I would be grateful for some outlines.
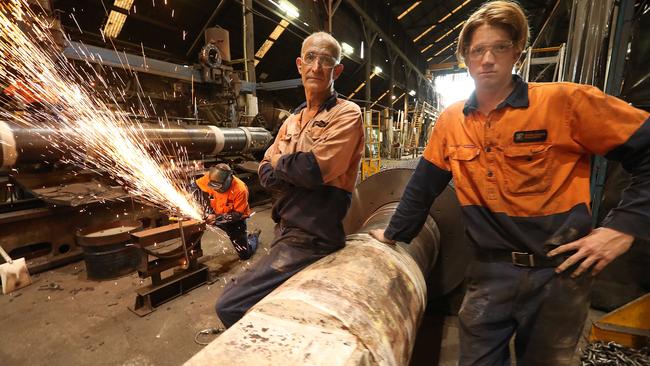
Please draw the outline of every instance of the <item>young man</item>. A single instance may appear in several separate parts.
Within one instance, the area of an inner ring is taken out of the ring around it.
[[[267,151],[258,171],[261,184],[267,188],[279,190],[282,194],[273,207],[272,217],[276,223],[276,235],[268,255],[255,264],[252,268],[226,287],[216,306],[218,315],[225,326],[229,327],[241,318],[247,310],[297,272],[312,263],[343,247],[346,242],[342,222],[351,201],[351,193],[355,186],[363,145],[363,131],[360,109],[356,104],[338,98],[333,85],[343,70],[343,66],[340,62],[341,46],[330,34],[319,32],[308,36],[303,43],[300,57],[296,58],[296,65],[304,86],[306,99],[283,124],[273,144]]]
[[[519,365],[569,365],[587,315],[592,278],[615,258],[629,249],[635,237],[649,239],[650,213],[650,123],[647,112],[637,109],[590,86],[567,83],[526,83],[510,72],[528,41],[528,25],[521,7],[510,1],[494,1],[485,4],[468,19],[459,36],[457,55],[467,66],[477,88],[468,100],[453,104],[440,115],[424,153],[386,230],[375,230],[370,234],[385,243],[408,242],[420,231],[430,206],[452,177],[464,217],[467,234],[476,247],[477,257],[468,270],[467,292],[459,314],[460,328],[460,365],[510,365],[509,342],[514,333],[516,356]],[[620,161],[633,178],[618,207],[611,211],[600,229],[591,230],[589,179],[591,154],[598,154]]]
[[[234,175],[230,167],[226,164],[219,164],[214,166],[202,177],[191,183],[195,195],[203,202],[209,202],[206,224],[214,225],[224,231],[229,237],[240,259],[245,260],[250,258],[257,249],[258,243],[259,229],[251,234],[247,234],[246,218],[250,217],[250,210],[248,202],[248,190],[246,184]]]

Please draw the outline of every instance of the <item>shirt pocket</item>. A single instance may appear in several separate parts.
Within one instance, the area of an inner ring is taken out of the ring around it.
[[[298,143],[297,151],[310,151],[318,142],[323,141],[325,126],[327,125],[323,122],[322,126],[317,124],[323,121],[315,121],[308,126],[300,137]]]
[[[515,195],[539,194],[547,192],[550,188],[551,183],[549,150],[552,145],[544,144],[537,145],[513,146],[504,148],[504,162],[505,160],[504,173],[505,185],[508,192]]]
[[[278,138],[278,149],[280,154],[292,153],[292,151],[290,151],[290,147],[292,139],[292,134],[285,134],[285,135]]]
[[[456,187],[468,187],[473,178],[473,174],[475,174],[479,168],[479,162],[480,148],[472,145],[465,145],[463,146],[458,146],[450,147],[450,155],[449,155],[454,185]]]
[[[309,129],[307,133],[312,142],[315,142],[319,140],[322,136],[326,125],[320,126],[316,124],[312,124]]]

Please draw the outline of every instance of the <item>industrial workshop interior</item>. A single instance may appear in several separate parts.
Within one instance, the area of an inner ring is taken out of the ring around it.
[[[649,0],[0,0],[0,122],[0,366],[39,365],[256,365],[650,365],[650,8]]]

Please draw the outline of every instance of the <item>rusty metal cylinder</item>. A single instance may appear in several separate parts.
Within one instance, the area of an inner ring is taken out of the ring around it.
[[[184,148],[191,159],[222,154],[244,153],[260,151],[264,149],[272,138],[270,132],[260,127],[247,127],[227,128],[205,125],[188,126],[182,125],[170,125],[163,127],[151,124],[141,124],[143,134],[148,141],[160,147],[162,152]],[[73,130],[62,130],[54,131],[51,127],[35,128],[25,128],[9,122],[0,121],[0,168],[43,162],[55,162],[65,156],[66,145],[75,140],[66,138],[65,134],[75,134]]]
[[[424,226],[416,238],[414,238],[410,245],[401,245],[404,250],[414,259],[423,274],[429,273],[435,264],[439,251],[440,233],[434,220],[429,216],[426,221]],[[375,229],[382,229],[387,226],[398,204],[397,202],[392,202],[381,207],[371,214],[366,220],[363,226],[358,233],[365,233]]]
[[[321,365],[408,365],[419,325],[427,301],[427,288],[425,277],[436,262],[440,245],[440,233],[433,218],[429,216],[418,236],[408,245],[400,244],[392,246],[379,242],[366,233],[373,228],[385,228],[396,208],[405,184],[413,170],[402,170],[397,172],[380,172],[360,184],[353,194],[353,203],[345,223],[346,229],[356,232],[347,236],[346,247],[322,259],[298,273],[258,303],[238,322],[189,360],[185,365],[203,365],[217,362],[224,365],[291,365],[298,364]]]

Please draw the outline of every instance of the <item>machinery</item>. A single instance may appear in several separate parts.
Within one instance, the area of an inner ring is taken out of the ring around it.
[[[277,129],[258,115],[257,101],[253,94],[256,85],[242,82],[230,63],[228,32],[218,27],[205,29],[205,44],[199,54],[199,63],[191,66],[175,64],[70,41],[62,52],[77,69],[96,67],[102,77],[122,79],[124,83],[91,83],[98,97],[121,91],[120,105],[108,105],[120,111],[130,111],[128,120],[138,124],[147,140],[164,151],[183,149],[189,158],[199,163],[185,167],[190,177],[202,174],[203,169],[220,162],[230,163],[238,175],[249,185],[253,201],[268,199],[257,185],[257,161],[272,140],[271,130]],[[26,257],[31,272],[38,272],[80,259],[89,248],[80,246],[76,231],[120,220],[132,220],[146,230],[169,223],[166,215],[131,196],[114,180],[93,170],[64,163],[67,152],[60,135],[47,130],[18,125],[5,117],[0,123],[0,226],[4,248],[13,257]],[[143,107],[141,100],[147,100],[155,114]],[[10,113],[34,113],[28,107]]]
[[[138,268],[138,273],[141,278],[151,277],[152,283],[138,290],[134,305],[130,310],[139,315],[143,316],[153,311],[159,305],[173,298],[181,295],[207,282],[208,278],[208,267],[198,263],[197,259],[203,255],[201,248],[201,238],[205,229],[205,223],[192,220],[188,221],[179,221],[177,225],[173,224],[130,234],[133,242],[140,250],[143,257]],[[159,244],[174,239],[180,244],[171,249],[164,252],[151,250]],[[180,269],[168,277],[162,278],[162,272],[176,267]]]
[[[144,316],[155,310],[158,306],[207,282],[209,275],[207,266],[198,263],[198,259],[202,256],[201,239],[206,228],[205,222],[173,218],[178,222],[153,228],[145,229],[140,221],[128,220],[119,220],[81,229],[76,232],[77,242],[83,249],[87,278],[94,280],[104,280],[116,278],[137,271],[141,279],[151,278],[151,284],[145,285],[137,290],[134,305],[128,308],[139,316]],[[162,275],[169,270],[174,273]]]

